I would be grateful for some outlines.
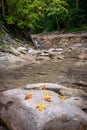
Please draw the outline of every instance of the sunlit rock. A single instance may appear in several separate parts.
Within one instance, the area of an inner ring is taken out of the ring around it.
[[[1,93],[0,96],[0,118],[3,120],[10,130],[65,130],[84,130],[87,124],[87,115],[81,110],[77,107],[65,102],[65,100],[61,99],[56,93],[52,91],[42,90],[27,90],[17,89],[13,89]],[[43,96],[47,93],[49,93],[51,96],[51,101],[49,102],[45,100],[44,100]],[[26,100],[25,98],[27,94],[32,94],[32,98]],[[38,108],[41,107],[41,109]]]

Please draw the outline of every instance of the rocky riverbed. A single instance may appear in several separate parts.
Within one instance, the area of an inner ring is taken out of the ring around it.
[[[24,88],[27,84],[36,83],[46,83],[44,82],[53,83],[57,83],[64,86],[68,88],[68,95],[69,97],[76,96],[85,97],[87,100],[87,36],[85,32],[84,34],[68,35],[64,35],[60,36],[59,34],[51,35],[52,36],[46,35],[41,35],[35,36],[37,35],[31,36],[40,40],[41,44],[42,44],[42,48],[37,48],[35,49],[27,45],[27,46],[22,45],[18,47],[11,46],[11,48],[10,52],[5,52],[1,51],[0,54],[0,91],[2,91],[14,88]],[[67,93],[67,92],[63,90],[64,94]],[[86,108],[85,111],[87,111]]]
[[[29,45],[23,45],[23,44],[19,46],[12,44],[10,52],[5,52],[1,51],[0,54],[0,90],[3,91],[3,90],[17,87],[22,87],[27,84],[29,83],[48,82],[53,82],[72,87],[78,87],[78,88],[82,87],[86,92],[87,80],[87,37],[86,33],[82,34],[78,34],[74,35],[70,34],[64,35],[56,35],[58,34],[52,35],[37,35],[31,36],[40,40],[41,43],[43,47],[35,49],[30,47]],[[49,47],[48,49],[44,49],[48,46],[49,44]],[[53,43],[53,39],[54,41],[54,46]],[[58,43],[58,39],[60,39],[59,41]]]

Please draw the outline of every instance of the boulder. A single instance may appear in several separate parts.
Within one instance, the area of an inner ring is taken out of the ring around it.
[[[15,89],[11,89],[13,90],[8,90],[0,93],[0,117],[5,123],[9,129],[10,130],[85,130],[83,129],[87,127],[87,114],[85,113],[77,107],[69,104],[70,103],[67,103],[58,96],[55,92],[46,90],[31,90]],[[45,95],[46,94],[50,95],[51,100],[44,100],[43,96]],[[27,95],[31,95],[27,98],[26,97]]]

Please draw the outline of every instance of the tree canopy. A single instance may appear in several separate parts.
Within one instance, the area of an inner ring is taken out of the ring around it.
[[[59,30],[57,31],[64,30],[72,30],[76,28],[84,29],[87,25],[86,21],[87,17],[87,6],[85,5],[86,1],[87,0],[81,0],[83,1],[77,0],[72,0],[74,1],[68,0],[1,0],[0,5],[0,7],[1,19],[5,18],[3,19],[8,23],[6,24],[11,24],[19,26],[20,28],[24,28],[28,29],[31,33],[39,33],[45,31],[52,31]]]

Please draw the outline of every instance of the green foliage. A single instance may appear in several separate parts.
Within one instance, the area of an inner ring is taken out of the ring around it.
[[[12,49],[10,45],[6,45],[2,42],[0,42],[0,48],[2,48],[8,51],[11,51]]]
[[[70,30],[68,31],[73,32],[78,32],[86,30],[87,28],[84,24],[83,26],[79,27],[74,27],[70,28]]]
[[[80,28],[87,24],[86,21],[87,17],[86,14],[87,10],[85,4],[83,4],[87,1],[85,0],[79,2],[79,7],[77,10],[76,5],[76,0],[70,1],[72,0],[7,0],[7,4],[6,4],[8,8],[5,16],[5,20],[6,20],[8,24],[14,24],[22,28],[24,28],[28,30],[33,33],[38,33],[44,31],[52,31],[57,30],[59,31],[63,29],[64,30],[72,30],[76,28]],[[0,4],[0,9],[1,11],[1,7],[2,8]]]
[[[4,44],[3,42],[0,42],[0,47],[1,49]]]
[[[85,24],[85,15],[83,14],[83,10],[78,9],[74,8],[70,10],[68,18],[67,27],[69,29],[74,28],[76,28],[74,27],[79,28]]]
[[[6,45],[4,46],[6,50],[11,51],[12,49],[10,45]]]

